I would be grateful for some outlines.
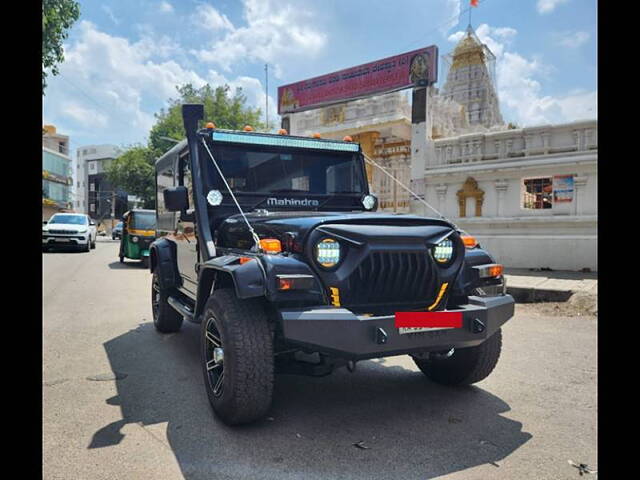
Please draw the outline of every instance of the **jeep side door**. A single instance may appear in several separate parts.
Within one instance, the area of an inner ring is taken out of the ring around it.
[[[197,280],[196,265],[198,260],[197,241],[195,227],[195,215],[193,197],[192,177],[189,156],[190,155],[186,154],[179,158],[178,173],[178,185],[187,186],[189,202],[189,209],[179,213],[174,237],[176,246],[178,268],[183,281],[183,288],[195,296],[197,291]]]

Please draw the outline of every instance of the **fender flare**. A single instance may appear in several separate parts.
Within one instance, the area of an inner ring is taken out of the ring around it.
[[[238,298],[243,299],[262,297],[266,296],[266,275],[261,264],[257,259],[243,264],[237,264],[238,256],[227,255],[210,260],[201,264],[199,273],[197,297],[194,319],[198,319],[210,294],[217,288],[233,287]]]
[[[156,240],[151,244],[149,257],[150,259],[149,266],[151,273],[158,269],[158,275],[161,288],[176,288],[180,286],[181,279],[177,269],[176,252],[175,244],[167,239],[162,238]]]

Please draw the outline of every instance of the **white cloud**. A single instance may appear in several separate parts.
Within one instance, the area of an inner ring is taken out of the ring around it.
[[[567,2],[570,0],[538,0],[536,7],[540,14],[544,14],[552,12],[557,6]]]
[[[166,1],[161,1],[159,6],[159,10],[163,13],[172,13],[174,10],[173,6],[168,2]]]
[[[231,71],[232,66],[244,61],[257,61],[270,63],[274,68],[274,76],[281,78],[281,63],[294,58],[304,58],[308,60],[318,53],[326,45],[326,35],[314,28],[312,12],[285,1],[267,0],[243,0],[244,6],[243,15],[247,26],[236,27],[212,7],[209,13],[214,12],[209,19],[213,24],[228,30],[222,39],[214,35],[208,48],[190,51],[201,61],[218,64],[224,71]]]
[[[441,34],[444,35],[452,28],[458,24],[461,10],[461,4],[460,0],[446,0],[446,9],[445,7],[447,21],[440,29]]]
[[[597,91],[589,92],[582,90],[568,92],[566,95],[558,96],[543,95],[543,87],[538,79],[547,77],[555,70],[553,66],[545,64],[540,58],[535,57],[527,58],[514,51],[510,51],[511,42],[518,33],[515,29],[507,27],[497,28],[482,23],[476,30],[477,37],[496,55],[496,71],[499,102],[506,121],[513,121],[522,126],[550,123],[559,123],[597,117]],[[463,38],[465,32],[456,32],[448,37],[449,41],[456,42]]]
[[[564,32],[558,33],[554,35],[556,43],[561,46],[569,48],[576,48],[582,45],[588,41],[591,35],[588,32],[580,31],[571,32],[571,31]]]
[[[196,13],[193,14],[192,18],[195,24],[206,30],[212,31],[223,30],[234,30],[234,26],[226,16],[227,15],[222,14],[214,7],[208,4],[199,4]]]
[[[187,83],[199,87],[208,82],[215,86],[227,83],[234,89],[241,86],[250,104],[264,109],[264,89],[258,79],[244,76],[227,78],[211,70],[205,76],[185,67],[177,60],[183,53],[181,46],[165,36],[160,36],[144,25],[138,28],[139,37],[136,41],[107,34],[88,21],[82,21],[78,24],[74,41],[65,47],[65,61],[60,67],[60,76],[50,78],[43,106],[43,115],[49,122],[59,126],[61,131],[72,132],[87,142],[126,144],[143,142],[155,120],[153,113],[166,106],[167,100],[177,97],[176,86]],[[275,113],[275,99],[270,99],[270,113]],[[275,126],[275,117],[270,115],[270,123]]]

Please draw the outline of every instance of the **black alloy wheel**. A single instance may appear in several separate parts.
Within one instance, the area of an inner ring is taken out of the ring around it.
[[[209,388],[215,397],[220,397],[223,391],[224,369],[224,348],[222,344],[221,336],[216,326],[215,317],[209,316],[205,321],[205,343],[204,350],[206,374]]]

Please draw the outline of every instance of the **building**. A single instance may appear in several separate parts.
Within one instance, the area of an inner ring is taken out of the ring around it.
[[[557,270],[597,270],[597,120],[516,128],[505,125],[499,107],[494,71],[495,58],[488,47],[481,42],[469,27],[466,34],[450,54],[443,58],[448,68],[443,89],[429,87],[427,100],[430,131],[425,151],[417,153],[412,142],[411,106],[406,93],[396,92],[290,114],[291,133],[297,135],[320,133],[323,137],[342,139],[346,134],[361,143],[363,152],[405,185],[410,186],[440,213],[474,236],[508,268],[549,268]],[[412,212],[429,215],[435,214],[376,167],[368,165],[367,172],[371,191],[378,196],[380,210],[403,213]]]
[[[121,152],[118,147],[111,145],[88,145],[77,148],[77,164],[76,187],[78,192],[75,205],[78,210],[87,214],[98,222],[108,219],[118,219],[128,210],[128,197],[126,192],[113,188],[106,178],[106,170],[111,161],[118,157]]]
[[[48,220],[53,214],[64,211],[73,211],[72,199],[73,195],[72,160],[69,154],[69,136],[58,134],[54,125],[46,125],[43,127],[42,166],[42,220]]]

